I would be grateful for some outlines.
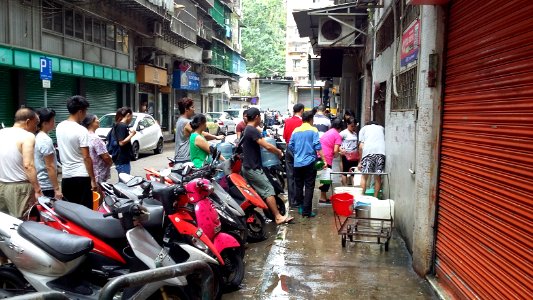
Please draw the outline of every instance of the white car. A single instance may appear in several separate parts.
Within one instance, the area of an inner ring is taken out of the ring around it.
[[[129,127],[135,129],[137,133],[133,136],[131,140],[134,156],[131,160],[137,160],[140,152],[154,151],[155,154],[160,154],[163,150],[163,136],[161,128],[151,115],[143,113],[133,113],[133,117]],[[105,115],[100,118],[100,128],[96,129],[96,133],[104,142],[115,121],[115,113],[111,113]]]
[[[236,134],[236,127],[238,123],[236,123],[236,121],[229,113],[225,112],[207,112],[206,115],[212,117],[213,121],[219,125],[220,130],[222,134],[227,135],[231,132]]]

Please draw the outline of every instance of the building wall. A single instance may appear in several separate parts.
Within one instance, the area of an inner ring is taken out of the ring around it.
[[[371,93],[375,93],[375,86],[386,81],[385,124],[386,146],[386,169],[389,174],[390,184],[386,184],[384,192],[390,198],[395,200],[395,226],[406,242],[406,246],[413,256],[413,267],[418,274],[425,275],[430,271],[434,236],[433,230],[435,213],[436,186],[438,167],[438,143],[440,128],[442,78],[438,79],[437,87],[427,87],[427,76],[429,65],[429,54],[437,53],[442,61],[444,32],[443,19],[443,10],[438,6],[423,6],[420,17],[421,23],[421,44],[418,61],[416,109],[400,111],[392,111],[391,107],[393,55],[393,46],[389,47],[376,58],[373,65],[372,79],[373,85],[371,91],[367,88],[365,92],[365,108],[370,109],[370,103]],[[381,20],[386,14],[387,6],[377,15]],[[399,51],[397,63],[399,66]],[[390,5],[390,0],[385,2]]]

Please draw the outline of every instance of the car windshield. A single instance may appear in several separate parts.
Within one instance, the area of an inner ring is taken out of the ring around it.
[[[239,111],[237,110],[229,110],[224,112],[228,113],[232,118],[239,118]]]
[[[113,126],[115,118],[115,115],[104,115],[104,116],[100,118],[100,128],[110,128]],[[134,115],[130,124],[131,125],[135,124],[135,123],[137,116]]]

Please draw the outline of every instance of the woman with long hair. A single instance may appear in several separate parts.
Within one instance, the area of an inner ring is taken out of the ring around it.
[[[49,135],[49,132],[55,128],[55,120],[56,112],[52,109],[46,108],[42,108],[36,111],[39,117],[38,132],[35,139],[34,158],[38,181],[44,195],[48,197],[52,197],[56,199],[62,199],[63,197],[59,184],[57,173],[57,161],[56,152],[52,140]]]
[[[133,113],[131,108],[127,107],[122,107],[117,110],[115,117],[115,126],[111,129],[115,131],[111,134],[115,134],[117,140],[120,147],[120,151],[118,156],[114,162],[118,173],[125,173],[130,174],[131,170],[131,165],[130,163],[133,155],[133,151],[131,141],[132,137],[137,133],[133,128],[129,128],[129,124],[131,123],[133,117]]]
[[[98,136],[95,132],[100,126],[100,122],[96,115],[92,114],[87,114],[83,121],[82,120],[82,125],[88,129],[89,135],[89,153],[91,157],[93,165],[93,169],[95,177],[96,182],[98,186],[97,190],[100,195],[100,199],[103,199],[103,194],[100,187],[99,183],[107,181],[110,177],[110,168],[113,163],[112,159],[108,152],[105,144]]]

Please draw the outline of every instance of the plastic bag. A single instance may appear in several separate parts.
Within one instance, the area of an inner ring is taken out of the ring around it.
[[[322,170],[319,176],[319,180],[321,184],[330,184],[332,183],[331,176],[332,169],[331,168],[327,168]]]

